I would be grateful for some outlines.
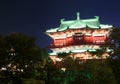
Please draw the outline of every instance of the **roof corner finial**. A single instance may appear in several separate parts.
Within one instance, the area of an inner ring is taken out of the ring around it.
[[[99,16],[95,16],[96,19],[99,20]]]
[[[80,20],[80,14],[81,13],[77,12],[77,20]]]
[[[61,23],[65,20],[63,19],[65,18],[61,19]]]

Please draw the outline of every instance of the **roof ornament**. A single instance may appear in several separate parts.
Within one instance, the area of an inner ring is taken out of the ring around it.
[[[99,26],[99,29],[101,29],[101,26]]]
[[[99,16],[93,16],[98,20],[99,20]]]
[[[89,27],[86,23],[86,28],[90,28]]]
[[[61,23],[66,19],[63,19],[65,18],[61,19]]]
[[[77,12],[77,20],[80,20],[80,14],[81,13]]]

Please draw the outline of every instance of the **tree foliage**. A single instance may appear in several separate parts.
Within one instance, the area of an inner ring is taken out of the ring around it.
[[[91,75],[91,77],[88,84],[116,84],[116,80],[112,69],[111,70],[111,66],[110,68],[106,61],[105,59],[105,61],[97,60],[88,60],[84,65],[84,69],[89,71]]]
[[[111,39],[115,42],[113,43],[114,45],[112,47],[114,51],[113,54],[113,56],[117,56],[119,59],[120,55],[120,51],[119,53],[120,49],[120,28],[114,28],[111,35]]]
[[[45,80],[46,78],[45,74],[46,74],[45,70],[44,69],[45,66],[43,56],[48,57],[47,55],[48,55],[46,50],[38,47],[38,45],[37,47],[35,43],[35,39],[36,38],[32,37],[19,33],[12,33],[6,36],[0,36],[0,66],[1,72],[0,70],[1,75],[0,76],[3,77],[8,78],[6,79],[11,79],[13,84],[13,81],[14,83],[15,78],[19,79],[24,78],[29,78],[40,79]]]

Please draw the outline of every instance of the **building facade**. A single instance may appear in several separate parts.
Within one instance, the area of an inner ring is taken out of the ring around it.
[[[51,58],[54,60],[61,60],[57,58],[58,53],[63,53],[63,52],[67,53],[71,53],[70,57],[71,56],[75,58],[84,59],[91,59],[95,58],[98,59],[98,57],[97,56],[93,56],[87,51],[96,51],[96,49],[99,49],[101,45],[109,45],[111,42],[109,38],[110,33],[112,30],[113,26],[111,25],[101,24],[98,16],[95,16],[95,18],[89,19],[81,19],[79,13],[77,13],[77,19],[73,20],[65,21],[67,20],[61,19],[61,21],[60,26],[56,28],[51,28],[51,29],[46,31],[46,34],[51,37],[53,41],[51,45],[50,43],[50,49],[54,52],[50,53],[49,53]],[[109,55],[105,53],[104,52],[103,58],[105,58]],[[109,49],[108,50],[109,52]]]

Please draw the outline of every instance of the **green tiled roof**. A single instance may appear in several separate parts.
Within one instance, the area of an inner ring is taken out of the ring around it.
[[[63,19],[61,19],[61,22],[59,27],[57,28],[50,28],[52,29],[45,31],[48,32],[54,32],[63,31],[69,29],[75,29],[88,27],[89,28],[102,28],[100,29],[104,28],[102,29],[106,28],[110,28],[114,26],[110,25],[108,25],[100,24],[98,15],[97,17],[96,15],[95,18],[89,19],[80,19],[79,14],[78,12],[77,15],[77,19],[76,20],[72,20],[66,21]]]

